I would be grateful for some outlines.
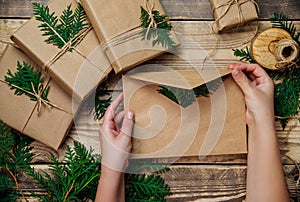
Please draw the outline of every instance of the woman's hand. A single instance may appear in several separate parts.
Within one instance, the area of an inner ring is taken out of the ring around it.
[[[104,116],[103,124],[101,124],[100,129],[101,152],[102,158],[102,165],[112,170],[119,172],[124,172],[127,167],[128,163],[128,158],[131,151],[132,145],[131,140],[131,136],[134,123],[134,115],[131,111],[126,114],[123,111],[116,115],[116,110],[119,105],[123,100],[123,96],[121,93],[111,104],[108,108]],[[121,128],[118,127],[121,126]]]
[[[245,100],[247,108],[246,119],[248,126],[251,126],[254,122],[263,120],[268,119],[274,120],[274,109],[273,105],[274,95],[274,87],[272,79],[268,76],[266,72],[257,64],[232,64],[234,65],[229,65],[229,69],[233,70],[232,73],[233,78],[239,86],[243,92],[245,96]]]
[[[288,192],[284,177],[283,169],[281,164],[280,153],[274,123],[274,105],[273,101],[274,89],[274,85],[271,79],[263,69],[258,64],[244,64],[240,65],[229,65],[229,69],[233,70],[232,75],[234,79],[244,93],[247,110],[246,115],[246,119],[248,126],[248,147],[247,172],[246,201],[267,201],[282,202],[289,201]]]

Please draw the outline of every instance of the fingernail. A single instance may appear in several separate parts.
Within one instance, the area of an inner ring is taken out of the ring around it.
[[[128,112],[127,114],[127,118],[133,120],[134,114],[132,112]]]
[[[241,76],[241,71],[237,69],[236,68],[233,72],[233,76],[237,78]]]

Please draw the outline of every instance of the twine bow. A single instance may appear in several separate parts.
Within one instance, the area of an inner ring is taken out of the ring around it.
[[[44,91],[43,85],[41,83],[38,85],[38,89],[37,91],[35,90],[33,82],[30,82],[33,90],[33,92],[28,91],[20,87],[13,84],[9,84],[9,83],[1,79],[0,80],[1,82],[21,91],[25,93],[35,97],[36,98],[37,106],[37,112],[39,116],[41,109],[41,108],[43,104],[47,107],[51,109],[51,108],[55,108],[59,110],[63,111],[69,114],[73,114],[70,112],[69,112],[62,108],[42,98],[42,95]]]
[[[150,28],[155,28],[155,29],[157,28],[157,24],[154,18],[153,12],[154,6],[154,0],[150,0],[153,2],[151,3],[153,4],[149,5],[149,0],[145,0],[144,2],[145,6],[145,10],[146,10],[149,16],[150,20],[150,22],[147,29],[146,35],[147,37],[150,30]]]

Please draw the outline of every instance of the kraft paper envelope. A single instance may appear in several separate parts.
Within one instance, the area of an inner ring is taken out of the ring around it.
[[[196,156],[238,154],[247,153],[245,111],[245,106],[243,94],[230,75],[224,81],[213,94],[208,97],[200,97],[189,106],[184,108],[158,92],[159,85],[164,85],[187,89],[191,89],[231,73],[227,70],[204,70],[200,71],[192,70],[178,70],[180,71],[160,72],[151,72],[137,73],[123,76],[124,107],[127,112],[129,110],[135,112],[135,124],[133,134],[133,153],[131,158],[148,158],[169,157]]]

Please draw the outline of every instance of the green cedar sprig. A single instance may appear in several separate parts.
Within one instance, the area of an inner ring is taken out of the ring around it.
[[[87,29],[90,25],[87,21],[86,13],[80,3],[73,13],[70,5],[65,9],[60,17],[56,16],[54,12],[50,13],[49,7],[42,5],[38,3],[33,3],[33,13],[38,21],[43,22],[37,27],[43,32],[43,36],[49,36],[44,42],[55,45],[59,48],[63,48],[67,43],[72,42],[72,47],[75,47],[79,41],[79,39],[75,40],[75,36],[82,31]],[[73,48],[69,48],[70,53]]]
[[[46,195],[42,194],[32,194],[36,197],[43,201],[56,201],[60,202],[67,201],[86,201],[89,199],[94,199],[100,174],[100,159],[99,155],[94,155],[92,149],[88,150],[81,144],[75,141],[73,150],[69,145],[66,152],[64,160],[62,162],[58,161],[52,154],[51,161],[52,165],[48,168],[51,174],[45,173],[40,173],[36,171],[33,167],[28,168],[26,172],[36,181],[37,187],[46,190],[47,194]]]
[[[30,97],[30,100],[35,101],[37,101],[37,97],[33,95],[26,92],[24,91],[27,91],[34,94],[39,92],[40,89],[42,91],[41,98],[46,101],[49,101],[47,97],[50,89],[50,86],[44,87],[44,83],[45,79],[41,75],[40,71],[38,70],[34,70],[33,66],[24,61],[22,65],[18,60],[17,65],[17,72],[15,73],[11,72],[11,70],[6,71],[8,76],[4,77],[5,81],[11,86],[10,90],[15,90],[14,94],[19,96],[24,94]],[[11,85],[14,85],[20,88],[22,89],[19,89]],[[38,88],[41,87],[41,89]]]
[[[176,43],[174,41],[170,36],[170,31],[172,30],[172,26],[171,24],[168,20],[168,16],[166,14],[160,15],[159,11],[155,10],[152,11],[153,17],[157,27],[151,27],[150,22],[151,24],[151,19],[149,14],[141,5],[141,18],[140,16],[141,23],[141,27],[144,28],[141,32],[142,36],[142,40],[151,40],[153,37],[152,46],[153,46],[161,44],[163,48],[165,48],[172,49],[176,47]]]
[[[17,177],[22,170],[32,161],[33,155],[30,151],[31,151],[30,143],[32,142],[32,139],[26,136],[22,135],[17,131],[11,128],[4,123],[0,119],[0,146],[1,144],[0,153],[0,191],[1,201],[14,201],[17,199],[22,198],[22,194],[20,189],[21,188],[17,187],[18,181]]]
[[[240,49],[242,50],[238,49],[232,49],[234,53],[234,56],[239,57],[240,57],[240,61],[247,61],[251,63],[255,63],[255,61],[253,60],[248,47],[246,47],[246,50]]]
[[[216,91],[226,77],[225,75],[224,77],[216,79],[203,85],[201,85],[191,90],[187,89],[183,89],[175,87],[167,86],[158,86],[161,88],[157,90],[157,91],[171,100],[185,108],[192,104],[196,99],[197,98],[201,96],[207,97],[211,94]]]
[[[151,201],[155,202],[166,201],[166,196],[171,195],[170,188],[165,182],[163,178],[161,176],[150,174],[152,175],[138,174],[132,174],[127,178],[126,182],[128,186],[127,185],[126,192],[126,201]]]
[[[80,143],[74,141],[74,148],[68,147],[63,161],[60,161],[52,155],[48,172],[38,172],[29,164],[32,160],[33,156],[30,145],[32,139],[12,129],[0,120],[0,143],[2,146],[0,150],[0,191],[1,201],[13,201],[24,198],[22,195],[22,190],[17,188],[15,180],[20,172],[25,172],[31,179],[36,188],[44,189],[47,194],[31,193],[32,196],[42,201],[86,201],[89,199],[94,199],[96,194],[99,178],[101,174],[100,165],[100,156],[93,153],[92,149],[88,150]],[[125,192],[127,201],[165,201],[166,196],[171,195],[170,188],[164,181],[161,175],[165,172],[169,171],[169,168],[162,164],[158,164],[151,161],[147,161],[140,165],[136,165],[135,171],[147,172],[149,174],[126,174],[126,188]]]
[[[94,109],[94,119],[97,120],[101,119],[104,115],[108,106],[109,106],[112,100],[112,96],[108,96],[110,95],[110,91],[106,88],[108,88],[107,85],[103,84],[99,85],[101,86],[98,86],[95,93],[90,95],[87,101],[89,112],[90,110],[90,114]]]
[[[266,70],[268,74],[274,81],[274,105],[275,115],[279,120],[284,131],[290,117],[297,116],[300,110],[300,101],[299,103],[300,95],[300,61],[298,60],[295,64],[289,67],[274,71]],[[289,22],[287,17],[281,14],[275,13],[273,17],[269,19],[272,23],[272,27],[282,28],[288,32],[298,44],[300,44],[299,37],[300,33],[296,32],[296,28],[293,22]],[[251,63],[255,63],[247,47],[246,50],[233,49],[235,56],[240,57],[242,61],[247,61]]]
[[[126,197],[126,201],[166,201],[166,197],[173,194],[172,193],[169,186],[165,182],[163,178],[162,179],[162,174],[171,170],[165,164],[161,164],[152,160],[146,160],[141,164],[135,164],[133,169],[135,173],[144,173],[142,174],[126,174],[126,188],[125,193]]]

